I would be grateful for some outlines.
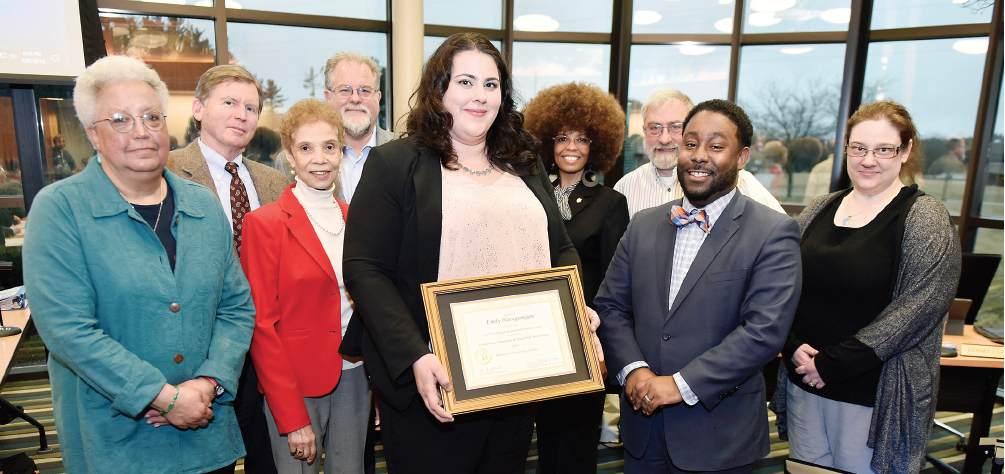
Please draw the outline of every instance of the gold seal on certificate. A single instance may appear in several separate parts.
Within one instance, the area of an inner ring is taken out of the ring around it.
[[[452,383],[453,391],[441,391],[445,409],[457,414],[603,390],[599,361],[593,342],[578,270],[570,266],[499,275],[421,284],[429,324],[430,348],[440,361]]]
[[[464,371],[466,388],[471,389],[566,374],[576,372],[558,290],[549,291],[455,303],[450,305],[459,350]]]

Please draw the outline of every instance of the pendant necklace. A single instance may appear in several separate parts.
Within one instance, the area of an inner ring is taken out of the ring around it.
[[[847,225],[848,222],[854,217],[869,211],[874,208],[880,204],[887,202],[892,197],[896,196],[898,194],[894,194],[891,196],[883,199],[875,204],[864,210],[854,214],[848,214],[842,221],[842,225]],[[845,206],[850,212],[850,198],[849,201]]]
[[[159,223],[161,216],[161,212],[163,208],[163,204],[166,199],[166,190],[164,196],[161,200],[158,209],[158,211],[154,226],[153,227],[153,231],[156,233]],[[125,198],[125,196],[119,191],[120,196],[135,210],[135,205]]]

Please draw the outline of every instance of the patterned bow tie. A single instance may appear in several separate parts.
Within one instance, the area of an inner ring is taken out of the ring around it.
[[[695,209],[690,215],[685,211],[682,206],[674,205],[671,210],[671,223],[680,228],[685,227],[692,223],[697,224],[707,235],[710,231],[710,225],[707,214],[704,210]]]

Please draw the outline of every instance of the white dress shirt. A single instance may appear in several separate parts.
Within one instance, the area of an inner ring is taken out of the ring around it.
[[[342,193],[346,203],[350,204],[356,188],[360,179],[363,168],[369,153],[372,148],[376,146],[376,127],[358,156],[350,146],[343,146],[344,155],[339,170],[339,176]]]
[[[209,168],[219,198],[227,218],[233,226],[232,213],[232,208],[230,200],[230,184],[233,176],[224,168],[228,161],[220,154],[210,148],[199,139],[199,146]],[[246,189],[251,211],[261,207],[257,192],[247,167],[243,162],[243,153],[232,161],[238,165],[237,175],[242,181]]]

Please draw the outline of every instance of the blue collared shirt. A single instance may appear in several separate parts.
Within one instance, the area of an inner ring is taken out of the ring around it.
[[[352,148],[347,145],[343,147],[344,154],[343,159],[339,168],[339,176],[342,192],[346,202],[350,204],[356,188],[360,180],[362,171],[370,150],[376,146],[376,127],[375,127],[367,143],[358,155]]]

